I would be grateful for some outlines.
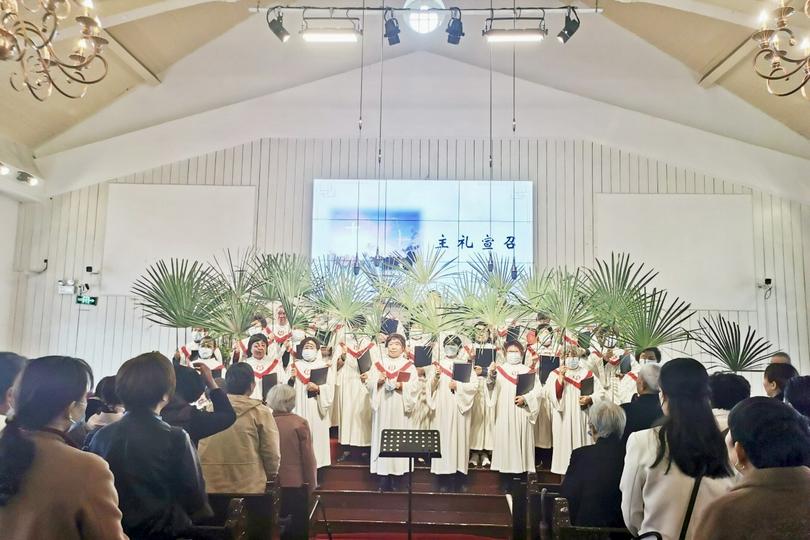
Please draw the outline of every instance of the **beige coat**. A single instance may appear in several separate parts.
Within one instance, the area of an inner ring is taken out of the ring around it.
[[[275,475],[278,471],[280,462],[279,433],[271,410],[259,401],[240,395],[227,395],[237,416],[236,422],[226,430],[201,440],[199,444],[199,454],[207,491],[211,493],[263,493],[268,476]]]
[[[123,540],[127,538],[122,529],[117,493],[114,485],[113,476],[106,462],[96,455],[83,452],[68,445],[56,434],[37,432],[30,435],[36,446],[34,461],[24,478],[21,489],[8,505],[0,508],[0,540]]]

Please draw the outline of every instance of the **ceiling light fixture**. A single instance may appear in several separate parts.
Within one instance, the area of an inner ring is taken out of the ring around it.
[[[349,17],[348,14],[344,17],[335,17],[333,14],[333,9],[329,9],[329,17],[307,17],[305,10],[303,18],[302,29],[300,33],[303,39],[308,42],[325,43],[357,43],[360,39],[362,32],[360,28],[360,22],[358,18]],[[325,21],[329,26],[323,27],[311,27],[311,23],[320,24]],[[348,23],[348,26],[333,26],[335,23],[340,24]]]
[[[560,43],[564,44],[576,33],[580,26],[580,20],[575,8],[570,8],[566,14],[564,27],[559,33],[557,38]]]
[[[542,15],[538,17],[522,17],[519,9],[514,9],[512,17],[496,17],[492,16],[486,19],[483,34],[488,43],[538,43],[543,41],[548,34],[548,31],[545,24],[545,12],[541,10]],[[532,28],[493,28],[498,21],[508,21],[515,25],[519,22],[532,21],[538,25]]]
[[[798,92],[806,99],[810,100],[808,85],[810,81],[810,39],[804,39],[800,44],[789,24],[789,19],[796,14],[796,9],[788,5],[784,0],[780,0],[779,6],[770,13],[763,11],[760,17],[760,27],[750,38],[759,44],[759,50],[754,57],[753,64],[756,74],[766,81],[766,88],[770,94],[781,97],[789,96]],[[810,0],[805,0],[804,13],[810,20]],[[775,23],[772,29],[771,22]]]
[[[384,36],[388,41],[389,46],[395,45],[400,43],[400,39],[399,36],[400,30],[398,22],[394,15],[394,11],[390,8],[386,8],[384,12],[385,29]]]
[[[290,35],[283,25],[283,15],[279,10],[276,17],[271,19],[271,15],[274,10],[269,10],[266,17],[269,28],[276,36],[279,40],[285,43],[290,39]]]
[[[446,32],[448,35],[447,39],[448,43],[456,45],[460,44],[460,39],[465,35],[463,31],[463,24],[461,18],[461,10],[457,8],[451,8],[451,17],[447,27]]]
[[[28,91],[36,100],[43,101],[52,95],[54,90],[66,97],[76,99],[84,97],[89,86],[98,83],[106,77],[109,65],[101,53],[108,42],[102,35],[102,26],[96,14],[92,0],[57,0],[30,2],[18,2],[14,0],[0,0],[0,61],[18,62],[18,71],[11,74],[10,85],[17,91]],[[54,41],[60,30],[60,24],[70,19],[72,9],[78,10],[73,20],[78,24],[80,34],[75,46],[67,55],[57,54]]]
[[[11,173],[11,168],[5,164],[4,163],[0,163],[0,176],[5,176]]]
[[[34,186],[38,185],[39,181],[36,177],[24,171],[18,171],[16,178],[18,182],[24,183],[30,186]]]

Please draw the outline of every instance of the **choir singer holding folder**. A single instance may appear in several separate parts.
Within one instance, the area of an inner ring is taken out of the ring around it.
[[[308,337],[303,340],[299,346],[300,353],[295,352],[296,359],[291,370],[291,377],[294,381],[294,388],[296,392],[296,398],[295,413],[306,419],[309,424],[312,435],[312,443],[318,468],[331,465],[330,441],[329,432],[331,421],[330,413],[334,397],[334,372],[328,368],[320,353],[320,346],[314,338]]]

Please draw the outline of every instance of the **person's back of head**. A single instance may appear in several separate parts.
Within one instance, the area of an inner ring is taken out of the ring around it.
[[[275,412],[286,413],[292,412],[295,406],[295,401],[296,397],[294,389],[288,385],[284,384],[277,384],[268,392],[267,399],[267,404],[269,408]]]
[[[637,383],[637,389],[640,390],[639,394],[658,394],[660,389],[660,378],[661,366],[658,364],[644,364],[639,371],[638,380],[640,384]]]
[[[757,469],[770,468],[798,467],[805,466],[810,460],[810,426],[807,419],[785,403],[765,397],[753,397],[743,401],[733,408],[729,416],[730,437],[737,455],[741,462],[747,461]],[[740,453],[738,445],[742,447],[744,453]]]
[[[25,358],[14,353],[8,352],[0,352],[0,414],[6,414],[11,407],[10,405],[12,390],[15,380],[22,371],[25,364]]]
[[[777,364],[781,363],[786,364],[791,364],[791,358],[789,354],[785,352],[781,352],[774,353],[771,358],[771,363]]]
[[[798,376],[790,379],[785,389],[785,398],[788,403],[801,414],[806,417],[810,418],[810,376]]]
[[[726,477],[732,474],[724,441],[711,409],[710,399],[709,376],[704,366],[693,358],[676,358],[663,365],[660,374],[660,386],[663,399],[663,408],[665,416],[658,435],[659,443],[653,468],[667,459],[667,472],[673,461],[683,473],[691,477],[706,476],[713,478]]]
[[[247,364],[242,361],[231,366],[228,370],[225,377],[227,394],[248,396],[251,395],[255,385],[255,379],[253,369]]]
[[[768,397],[775,397],[782,398],[786,386],[789,380],[798,375],[798,371],[791,364],[781,363],[772,363],[766,367],[763,378],[763,386]]]
[[[181,400],[186,403],[193,403],[200,399],[205,390],[205,382],[201,375],[193,368],[185,366],[175,365],[174,367],[176,382],[175,395]]]
[[[115,376],[108,376],[101,379],[96,386],[95,392],[95,396],[103,402],[108,412],[114,412],[115,407],[122,405],[116,391],[116,380]]]
[[[588,415],[592,436],[595,439],[606,439],[612,437],[617,439],[621,438],[625,428],[626,422],[626,415],[623,409],[619,406],[607,400],[597,400],[590,408]]]
[[[122,403],[127,411],[140,412],[156,412],[165,405],[174,393],[176,384],[175,375],[171,361],[158,352],[151,352],[142,354],[123,363],[116,374],[116,391]]]
[[[66,430],[68,421],[83,418],[85,397],[93,382],[92,370],[85,361],[73,357],[47,356],[28,361],[15,390],[15,406],[13,416],[0,436],[0,507],[7,505],[19,491],[25,476],[34,461],[35,444],[23,435],[23,431],[38,431],[58,423],[64,424]]]
[[[751,390],[750,383],[743,377],[734,373],[721,372],[712,374],[709,379],[711,391],[711,401],[714,409],[730,410],[738,403],[750,397]]]

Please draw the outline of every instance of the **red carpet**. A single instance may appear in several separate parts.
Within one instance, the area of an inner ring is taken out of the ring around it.
[[[407,540],[407,533],[336,533],[331,536],[336,540]],[[459,534],[414,533],[412,536],[413,540],[498,540],[488,537]],[[318,534],[316,540],[328,540],[328,535],[324,534]]]

